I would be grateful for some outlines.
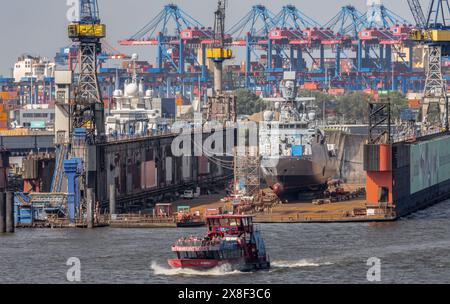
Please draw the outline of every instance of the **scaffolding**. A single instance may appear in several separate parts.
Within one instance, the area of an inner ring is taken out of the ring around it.
[[[235,194],[247,197],[253,197],[254,202],[255,200],[256,202],[260,194],[261,186],[260,182],[261,176],[261,160],[258,147],[239,147],[235,149],[235,160],[234,164],[235,180],[234,184],[235,188]]]

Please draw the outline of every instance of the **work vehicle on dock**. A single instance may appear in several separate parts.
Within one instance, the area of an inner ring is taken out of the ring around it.
[[[180,228],[191,228],[202,227],[206,225],[205,220],[201,217],[199,212],[195,213],[192,213],[191,210],[189,206],[178,206],[177,219],[177,227]]]
[[[173,247],[172,245],[172,251],[177,254],[177,258],[168,260],[169,265],[173,268],[186,268],[200,270],[205,270],[224,265],[230,265],[234,270],[245,271],[265,270],[270,268],[270,262],[265,249],[265,245],[260,232],[254,228],[252,216],[244,215],[215,215],[206,217],[208,232],[205,237],[192,237],[179,239]]]

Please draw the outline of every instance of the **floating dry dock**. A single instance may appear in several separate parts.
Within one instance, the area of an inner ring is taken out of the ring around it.
[[[392,208],[384,208],[378,205],[369,205],[364,198],[349,199],[351,200],[332,202],[325,200],[324,204],[316,204],[311,200],[299,201],[279,202],[272,205],[267,205],[258,212],[253,213],[255,222],[262,223],[319,223],[342,222],[361,222],[384,221],[390,221],[395,220],[396,216],[393,212]],[[216,209],[221,208],[224,210],[232,210],[232,203],[229,201],[222,200],[211,204],[204,204],[198,205],[191,210],[203,213],[210,209]],[[347,191],[354,191],[362,186],[359,184],[345,184],[341,186]]]
[[[308,223],[337,222],[371,222],[392,221],[450,198],[450,132],[442,132],[408,140],[384,144],[364,144],[364,169],[366,173],[366,200],[355,200],[347,202],[340,202],[319,206],[315,206],[308,202],[281,205],[275,207],[264,214],[259,214],[255,220],[259,222],[281,222],[285,223],[300,222]]]
[[[398,218],[450,198],[450,133],[446,132],[425,136],[417,139],[390,144],[380,144],[376,145],[370,144],[365,145],[365,170],[367,174],[367,180],[366,185],[368,202],[375,202],[380,205],[385,205],[393,210]]]
[[[392,221],[450,198],[450,132],[442,132],[404,141],[384,144],[364,144],[364,169],[366,173],[366,198],[314,206],[311,202],[293,202],[276,205],[256,215],[255,221],[267,223],[318,223],[341,222],[375,222]],[[209,205],[198,206],[197,210],[203,211],[208,208],[218,207],[227,208],[224,201]]]

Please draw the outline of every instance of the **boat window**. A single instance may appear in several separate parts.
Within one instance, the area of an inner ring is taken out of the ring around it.
[[[224,259],[236,259],[240,257],[241,257],[241,250],[225,250],[222,252],[223,254]]]
[[[221,219],[219,224],[223,227],[224,226],[228,226],[229,225],[229,221],[226,219]]]
[[[209,224],[210,228],[214,227],[215,226],[219,226],[220,224],[220,223],[219,219],[209,219]]]
[[[193,259],[197,258],[197,253],[195,252],[188,251],[186,252],[179,252],[179,254],[182,260],[183,259]]]
[[[230,220],[230,224],[228,225],[235,227],[235,226],[239,226],[239,223],[237,219],[232,219],[234,220]]]
[[[242,220],[242,224],[244,227],[248,226],[248,218],[243,218]]]

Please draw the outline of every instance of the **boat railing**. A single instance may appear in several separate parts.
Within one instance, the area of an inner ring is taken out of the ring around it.
[[[175,246],[180,247],[214,247],[219,246],[221,245],[223,241],[221,240],[210,240],[192,239],[179,239],[175,245]]]
[[[414,140],[412,141],[414,141],[418,138],[436,134],[443,132],[443,130],[439,127],[441,126],[434,125],[430,125],[432,126],[425,127],[418,130],[414,127],[415,128],[408,128],[400,129],[398,126],[397,131],[397,133],[392,136],[392,141],[395,143]]]

